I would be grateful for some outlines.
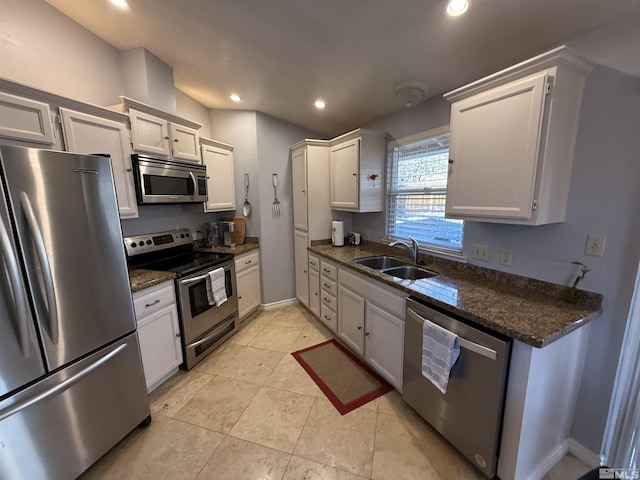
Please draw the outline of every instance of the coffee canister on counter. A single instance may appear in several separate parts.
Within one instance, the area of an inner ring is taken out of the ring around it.
[[[333,246],[344,246],[344,221],[332,221],[332,228],[331,237]]]

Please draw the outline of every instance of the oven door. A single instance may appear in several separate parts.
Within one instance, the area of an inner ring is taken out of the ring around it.
[[[180,309],[183,334],[183,342],[186,346],[237,312],[238,308],[236,289],[236,280],[233,260],[220,265],[180,279],[178,285]],[[207,294],[206,282],[209,272],[219,268],[225,268],[225,284],[227,301],[218,306],[209,304]]]
[[[206,167],[178,162],[139,156],[134,154],[134,161],[136,177],[136,187],[137,199],[139,204],[195,203],[207,201]]]

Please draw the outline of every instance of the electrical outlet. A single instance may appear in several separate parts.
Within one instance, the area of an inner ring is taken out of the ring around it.
[[[508,249],[503,248],[501,249],[500,260],[500,264],[506,266],[512,266],[512,251]]]
[[[603,257],[605,249],[606,237],[605,235],[593,234],[588,234],[586,243],[585,252],[586,255],[596,256]]]
[[[489,262],[489,245],[483,244],[474,244],[473,247],[473,258],[476,259]]]

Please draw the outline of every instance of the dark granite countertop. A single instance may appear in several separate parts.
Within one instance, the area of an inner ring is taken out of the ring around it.
[[[535,347],[543,347],[585,324],[602,313],[602,294],[580,291],[580,300],[575,305],[562,301],[562,294],[568,287],[421,254],[419,260],[422,267],[438,272],[439,276],[418,280],[403,280],[357,264],[353,260],[357,258],[380,255],[388,255],[411,262],[406,250],[372,242],[366,242],[359,246],[334,247],[326,244],[316,244],[309,247],[309,251],[336,262],[360,273],[394,287],[436,307]]]
[[[169,272],[141,269],[130,269],[129,274],[130,284],[132,293],[134,293],[159,284],[176,278],[176,274]]]
[[[259,248],[259,241],[258,237],[247,237],[244,244],[238,244],[233,247],[226,247],[222,246],[214,247],[199,247],[195,249],[198,251],[218,253],[229,253],[237,255],[241,255],[248,252]]]

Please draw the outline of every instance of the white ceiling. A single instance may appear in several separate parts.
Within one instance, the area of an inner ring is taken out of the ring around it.
[[[639,60],[640,0],[470,0],[471,6],[465,16],[454,18],[444,15],[444,0],[129,0],[131,7],[128,13],[111,7],[106,0],[46,0],[52,5],[118,49],[144,47],[173,68],[176,87],[210,108],[235,108],[260,111],[329,136],[339,134],[405,107],[394,96],[394,86],[404,80],[420,80],[430,85],[429,95],[438,95],[579,36],[577,44],[598,61],[606,64],[613,48],[612,67],[624,69],[631,61],[630,73],[640,74]],[[608,37],[617,34],[618,29],[610,26],[613,21],[629,22],[630,17],[634,21],[622,39],[616,38],[612,45],[603,46],[596,28],[609,25]],[[313,106],[313,101],[320,97],[326,100],[327,108],[319,113]],[[236,105],[227,96],[233,92],[239,93],[244,101]]]

